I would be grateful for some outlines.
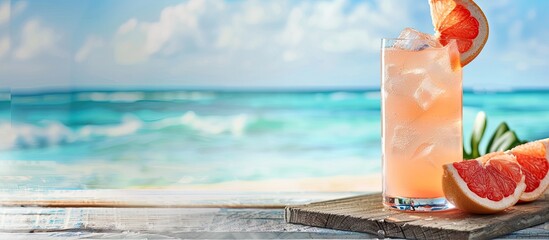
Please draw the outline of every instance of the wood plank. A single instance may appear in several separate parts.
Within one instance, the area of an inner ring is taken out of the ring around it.
[[[14,236],[27,236],[21,239],[45,237],[68,238],[107,238],[111,239],[130,238],[166,239],[210,238],[269,238],[273,239],[298,238],[346,238],[355,239],[375,237],[365,233],[347,232],[285,223],[283,209],[237,209],[215,208],[192,208],[188,209],[180,208],[54,208],[32,207],[2,207],[0,211],[0,239],[14,239]]]
[[[259,238],[266,239],[365,239],[377,238],[377,235],[357,232],[343,231],[293,224],[289,224],[284,221],[284,209],[236,209],[214,208],[193,208],[189,209],[179,208],[54,208],[34,207],[0,207],[0,239],[80,239],[84,238],[101,239],[216,239],[224,238],[243,239]],[[526,238],[549,239],[549,222],[503,236],[502,239],[521,239]]]
[[[373,194],[308,204],[299,206],[290,206],[285,209],[285,220],[290,223],[350,231],[365,232],[378,235],[380,237],[392,237],[418,239],[484,239],[497,237],[549,221],[549,190],[542,198],[532,203],[524,204],[519,204],[506,210],[502,213],[490,215],[479,215],[469,214],[456,209],[448,211],[435,213],[419,213],[403,212],[384,208],[381,203],[381,194]]]

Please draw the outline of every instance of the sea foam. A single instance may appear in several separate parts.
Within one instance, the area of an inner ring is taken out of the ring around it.
[[[132,116],[125,116],[120,124],[106,125],[90,125],[77,129],[72,129],[58,121],[46,121],[36,125],[25,123],[14,123],[10,124],[9,122],[0,123],[0,133],[3,137],[0,140],[0,150],[8,150],[18,148],[22,149],[47,147],[82,141],[87,141],[94,137],[117,137],[132,134],[138,131],[142,127],[142,122],[138,119]]]
[[[58,121],[45,121],[35,125],[26,123],[12,123],[6,122],[0,123],[0,150],[8,150],[18,148],[22,149],[47,147],[77,142],[119,137],[135,134],[141,130],[155,131],[176,126],[181,126],[186,127],[200,134],[210,135],[229,134],[237,137],[242,136],[245,132],[246,127],[251,118],[245,114],[234,115],[230,116],[201,116],[192,111],[189,111],[178,117],[166,118],[161,120],[150,122],[145,122],[132,114],[127,114],[123,116],[121,122],[116,124],[102,125],[88,125],[76,128],[72,128]]]
[[[152,129],[161,129],[176,126],[186,126],[201,133],[206,134],[215,135],[225,133],[229,133],[235,136],[241,136],[245,131],[245,129],[250,120],[248,115],[244,114],[225,116],[200,116],[193,111],[189,111],[181,116],[172,118],[168,118],[155,122],[150,125]]]

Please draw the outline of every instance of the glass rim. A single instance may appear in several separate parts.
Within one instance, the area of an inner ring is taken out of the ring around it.
[[[381,38],[382,41],[388,41],[386,40],[393,41],[403,40],[412,41],[433,41],[430,39],[421,39],[403,38]],[[454,41],[461,40],[468,40],[464,38],[444,38],[447,40],[451,40],[449,41],[456,40]]]
[[[397,38],[382,38],[380,42],[382,49],[387,49],[392,48],[400,41],[404,41],[407,43],[414,42],[417,44],[429,44],[429,42],[433,42],[435,41],[442,45],[441,47],[434,47],[437,48],[451,48],[454,44],[458,49],[458,41],[459,39],[452,38],[446,39],[448,43],[444,44],[443,45],[440,41],[429,39],[417,39]]]

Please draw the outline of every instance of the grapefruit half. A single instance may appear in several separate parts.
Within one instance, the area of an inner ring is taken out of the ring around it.
[[[468,212],[480,214],[487,214],[499,212],[517,203],[521,195],[526,188],[525,179],[521,172],[521,168],[513,155],[498,152],[486,155],[477,159],[447,164],[443,166],[444,171],[443,178],[443,190],[447,199],[458,208]]]
[[[432,20],[435,32],[435,36],[443,45],[447,45],[450,39],[456,39],[460,55],[461,65],[464,66],[470,62],[480,53],[487,41],[489,33],[488,21],[479,6],[471,0],[429,0]]]
[[[526,178],[525,179],[526,186],[525,192],[521,195],[520,200],[522,202],[530,202],[539,198],[549,187],[549,139],[541,140],[520,145],[510,150],[510,151],[516,158],[517,163],[522,167],[522,171]]]

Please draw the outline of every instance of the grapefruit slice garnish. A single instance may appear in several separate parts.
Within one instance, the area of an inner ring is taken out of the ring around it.
[[[522,171],[526,178],[526,184],[527,186],[525,191],[520,198],[520,202],[529,202],[538,199],[549,187],[549,139],[546,139],[524,144],[516,147],[510,150],[510,153],[514,155],[518,164],[522,167]]]
[[[489,29],[487,20],[484,14],[478,5],[471,0],[429,0],[431,12],[432,21],[435,31],[435,37],[444,45],[448,44],[450,39],[456,39],[460,55],[461,65],[464,66],[473,60],[481,51],[487,41],[489,33]]]
[[[444,165],[443,188],[446,198],[459,209],[472,213],[485,214],[500,212],[516,203],[526,188],[525,179],[521,172],[521,168],[513,155],[498,152],[484,156],[478,159],[453,163]]]

